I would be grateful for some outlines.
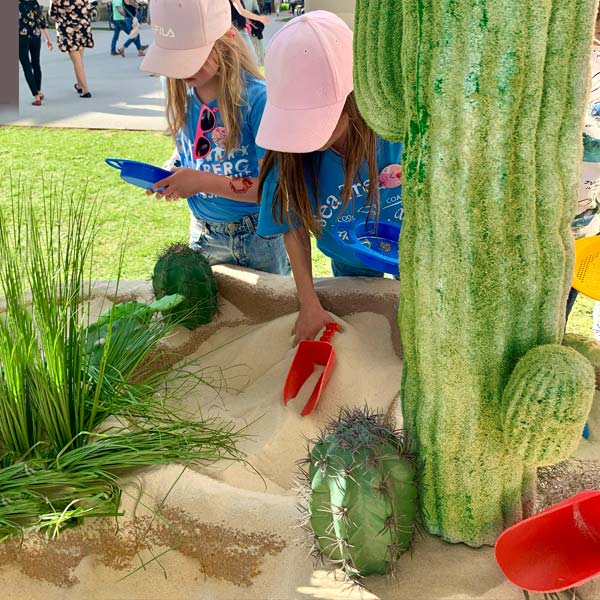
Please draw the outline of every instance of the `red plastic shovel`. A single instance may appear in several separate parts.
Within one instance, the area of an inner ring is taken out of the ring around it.
[[[600,575],[600,491],[591,490],[582,492],[541,512],[534,516],[512,526],[502,533],[496,542],[495,551],[497,562],[508,579],[519,587],[532,592],[547,593],[557,592],[577,586],[594,577]]]
[[[314,370],[314,365],[323,365],[324,369],[315,386],[311,396],[301,413],[302,417],[310,414],[315,408],[318,403],[321,394],[330,376],[336,361],[335,352],[330,342],[339,327],[335,322],[327,324],[324,332],[319,341],[309,340],[301,340],[288,373],[284,387],[283,396],[285,406],[296,396],[303,385]]]

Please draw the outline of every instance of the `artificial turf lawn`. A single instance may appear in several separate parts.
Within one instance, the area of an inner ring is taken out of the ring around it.
[[[172,143],[169,137],[156,132],[141,132],[19,127],[0,127],[0,163],[4,184],[0,193],[0,204],[5,205],[9,197],[10,177],[14,182],[19,178],[30,182],[53,181],[65,182],[66,190],[80,190],[85,186],[101,200],[101,215],[102,229],[97,241],[95,278],[102,279],[113,278],[117,269],[119,240],[126,231],[128,237],[123,274],[124,279],[145,279],[149,277],[160,249],[172,241],[186,240],[188,235],[189,213],[185,202],[168,203],[146,197],[143,191],[126,184],[118,177],[118,173],[104,164],[105,157],[124,157],[160,165],[171,155]],[[591,337],[593,300],[579,296],[568,323],[567,330]],[[329,262],[313,245],[313,268],[315,276],[327,276],[331,274]]]

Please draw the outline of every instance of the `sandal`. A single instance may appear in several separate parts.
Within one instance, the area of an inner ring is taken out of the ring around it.
[[[33,106],[42,106],[42,103],[41,99],[37,99],[38,100],[34,100],[32,103]]]
[[[75,82],[74,87],[77,93],[81,95],[83,92],[83,88],[82,88],[76,83]]]
[[[92,96],[90,92],[89,91],[84,94],[80,94],[80,98],[91,98]]]
[[[125,49],[124,47],[120,47],[117,52],[118,52],[119,56],[120,54],[124,59],[125,57]]]

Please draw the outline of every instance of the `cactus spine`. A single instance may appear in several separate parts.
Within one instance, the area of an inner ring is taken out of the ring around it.
[[[417,503],[414,457],[407,452],[404,433],[394,431],[383,416],[357,410],[342,410],[339,419],[330,423],[320,439],[316,441],[307,461],[308,512],[317,554],[339,563],[350,578],[376,573],[388,573],[397,557],[409,548],[414,534]]]
[[[358,83],[366,69],[380,73],[379,79],[363,81],[358,103],[366,115],[370,96],[395,107],[394,136],[404,133],[403,199],[405,211],[400,255],[401,295],[399,319],[404,351],[402,399],[405,425],[418,444],[421,468],[422,504],[426,528],[448,540],[472,545],[493,544],[501,530],[531,512],[536,470],[504,442],[505,407],[534,401],[526,395],[502,399],[516,362],[538,345],[560,343],[564,326],[564,308],[572,274],[573,252],[569,225],[574,211],[581,154],[581,123],[589,76],[589,58],[597,0],[404,0],[397,2],[357,0],[356,39],[372,39],[377,43],[355,45]],[[533,419],[524,435],[533,440],[545,437],[543,419]],[[578,415],[584,412],[592,390],[578,397]],[[402,11],[402,30],[391,31],[390,23],[399,21],[393,11]],[[543,401],[557,408],[563,398],[559,392]],[[561,435],[581,435],[568,427]],[[402,82],[391,73],[395,68]]]
[[[152,280],[153,289],[157,300],[169,295],[176,294],[182,295],[185,299],[165,314],[177,320],[177,322],[191,329],[210,322],[217,308],[217,284],[208,261],[201,253],[184,244],[175,244],[166,249],[155,265]]]

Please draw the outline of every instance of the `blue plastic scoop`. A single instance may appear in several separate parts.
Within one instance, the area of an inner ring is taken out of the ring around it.
[[[148,190],[152,190],[155,183],[171,175],[171,172],[161,168],[146,163],[124,159],[108,158],[104,160],[108,165],[120,171],[120,175],[123,180],[132,185]]]

